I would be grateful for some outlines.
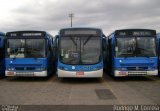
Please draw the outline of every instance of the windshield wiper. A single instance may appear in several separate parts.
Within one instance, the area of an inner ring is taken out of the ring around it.
[[[83,44],[84,45],[86,45],[89,40],[93,37],[91,34]]]
[[[151,52],[149,51],[148,50],[143,48],[137,47],[137,49],[140,49],[147,52]]]
[[[129,54],[128,53],[123,53],[119,55],[123,56],[124,58],[127,58]],[[124,56],[123,55],[124,55]]]
[[[138,54],[138,57],[146,57],[148,58],[151,57],[146,54]]]
[[[135,56],[134,50],[128,50],[125,52],[120,54],[120,55],[124,55],[124,58],[126,58],[130,55]]]
[[[77,45],[78,44],[74,41],[73,37],[70,36],[70,38],[74,44],[76,47]]]

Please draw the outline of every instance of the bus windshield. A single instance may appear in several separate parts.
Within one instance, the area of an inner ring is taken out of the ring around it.
[[[41,58],[45,57],[45,39],[8,39],[8,43],[7,47],[8,57],[11,58]]]
[[[117,38],[117,46],[115,48],[116,53],[116,57],[131,57],[136,55],[134,55],[135,47],[135,38],[131,37],[133,38]]]
[[[155,38],[153,37],[135,37],[137,38],[133,37],[128,38],[124,37],[126,38],[117,38],[117,43],[115,48],[116,56],[117,57],[136,57],[134,56],[141,57],[151,57],[156,56],[156,49]]]
[[[101,46],[100,37],[94,36],[87,36],[81,37],[75,36],[77,37],[70,36],[72,37],[61,37],[60,50],[61,54],[60,55],[61,61],[66,64],[95,64],[99,62],[100,61],[101,53]]]
[[[151,57],[152,56],[156,56],[156,45],[155,38],[153,37],[137,37],[137,56],[147,56]]]

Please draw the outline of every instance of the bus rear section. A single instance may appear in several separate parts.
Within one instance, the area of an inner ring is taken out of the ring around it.
[[[8,76],[14,76],[33,77],[45,77],[49,75],[51,70],[52,70],[50,63],[52,62],[51,52],[51,48],[50,43],[52,43],[48,37],[46,32],[42,31],[20,31],[16,32],[8,32],[7,34],[7,38],[6,45],[7,43],[6,52],[6,60],[5,58],[6,64],[6,68],[5,75]]]
[[[157,76],[158,74],[158,66],[157,68],[158,58],[156,48],[156,32],[155,30],[139,29],[129,29],[125,30],[118,30],[116,31],[111,35],[109,37],[110,59],[111,69],[111,74],[115,76],[115,77],[130,76]]]
[[[58,58],[58,62],[57,69],[58,77],[65,77],[84,78],[101,78],[103,75],[103,59],[101,46],[102,42],[102,32],[100,29],[84,28],[67,28],[69,29],[64,29],[60,30],[59,37],[59,45]]]
[[[5,34],[1,32],[0,33],[0,77],[6,76],[5,75],[5,42],[4,44],[5,40]]]

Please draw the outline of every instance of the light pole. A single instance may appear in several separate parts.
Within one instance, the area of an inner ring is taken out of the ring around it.
[[[72,26],[72,18],[74,17],[74,13],[70,13],[69,16],[71,19],[71,28]]]

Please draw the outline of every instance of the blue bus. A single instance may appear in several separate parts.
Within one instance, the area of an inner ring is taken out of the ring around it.
[[[53,64],[54,60],[53,55],[53,37],[48,33],[44,31],[15,31],[13,32],[7,32],[6,35],[6,59],[5,57],[6,66],[5,75],[8,76],[14,76],[33,77],[45,77],[51,75],[53,71]]]
[[[101,29],[93,28],[64,28],[66,29],[62,29],[59,31],[59,35],[56,36],[57,40],[58,48],[58,56],[57,71],[58,77],[64,78],[63,77],[83,78],[101,78],[103,75],[103,62],[102,45],[102,41],[103,33]]]
[[[160,73],[160,33],[157,33],[157,46],[158,58],[158,69]]]
[[[0,33],[0,77],[6,76],[5,75],[5,33],[1,32]]]
[[[121,29],[123,30],[118,30],[114,31],[111,35],[108,36],[108,58],[108,64],[110,64],[109,70],[110,74],[111,74],[116,77],[129,76],[157,76],[158,74],[158,57],[156,49],[156,32],[155,30],[143,29]]]

